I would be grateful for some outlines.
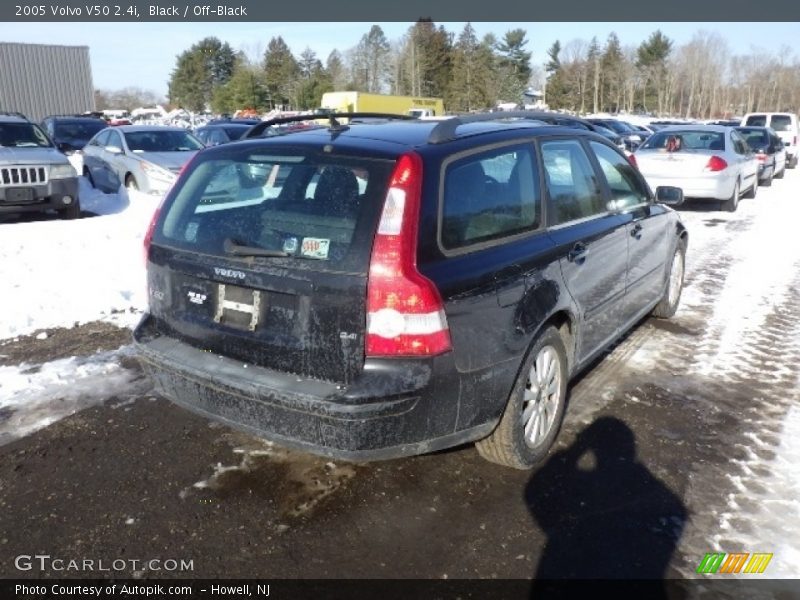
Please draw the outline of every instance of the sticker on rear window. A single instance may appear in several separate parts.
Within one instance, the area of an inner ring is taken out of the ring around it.
[[[301,255],[305,257],[321,259],[327,259],[330,245],[330,239],[312,238],[307,237],[303,239],[301,250]]]
[[[190,221],[187,225],[185,232],[185,241],[195,241],[197,233],[199,227],[199,223],[194,221]]]

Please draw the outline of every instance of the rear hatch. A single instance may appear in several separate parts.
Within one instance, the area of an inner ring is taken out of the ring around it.
[[[151,312],[160,331],[199,348],[259,366],[312,378],[348,383],[364,368],[365,303],[370,251],[394,161],[333,153],[330,147],[291,145],[266,142],[231,144],[200,153],[169,195],[157,223],[149,250],[148,279]]]

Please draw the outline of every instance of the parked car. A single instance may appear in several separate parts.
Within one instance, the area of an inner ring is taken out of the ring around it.
[[[798,163],[798,139],[800,136],[800,128],[797,115],[793,113],[764,112],[760,113],[749,113],[745,115],[741,122],[741,126],[756,126],[769,127],[775,131],[782,140],[786,149],[786,164],[787,168],[792,169],[796,167]]]
[[[732,128],[712,125],[689,125],[668,127],[657,132],[642,144],[633,155],[634,161],[651,186],[669,185],[682,188],[684,196],[693,198],[723,200],[725,209],[732,212],[736,210],[743,189],[749,198],[755,197],[758,187],[758,162],[755,155],[740,134]]]
[[[612,130],[621,137],[626,149],[631,152],[635,151],[642,142],[643,136],[631,126],[624,122],[611,118],[589,118],[588,121],[596,125],[600,125]]]
[[[148,193],[164,193],[169,189],[181,169],[203,146],[202,142],[183,128],[159,126],[122,126],[106,129],[97,134],[84,148],[84,174],[92,186],[110,193],[116,192],[121,185]]]
[[[41,128],[19,113],[0,112],[0,214],[32,212],[58,211],[62,217],[69,219],[77,218],[80,214],[77,173],[64,154],[59,151]]]
[[[251,128],[254,123],[226,121],[220,122],[212,122],[195,130],[194,135],[207,146],[213,146],[238,140]]]
[[[42,120],[42,127],[59,150],[68,155],[81,151],[91,138],[97,133],[108,126],[105,120],[96,117],[76,115],[68,116],[49,116]]]
[[[541,121],[549,124],[569,127],[582,130],[592,131],[601,135],[620,148],[625,150],[625,145],[621,136],[608,128],[588,121],[584,119],[559,113],[536,112],[531,113],[532,117]]]
[[[786,165],[786,152],[783,142],[772,129],[764,127],[736,127],[735,129],[744,139],[750,148],[755,154],[758,161],[758,173],[759,185],[770,186],[774,177],[781,178],[784,173]]]
[[[346,126],[330,115],[330,125],[260,138],[270,122],[254,127],[247,140],[205,149],[189,164],[169,193],[145,236],[150,307],[133,334],[138,354],[160,392],[181,406],[287,446],[334,457],[368,460],[419,454],[473,441],[487,460],[524,469],[544,459],[556,438],[566,405],[567,383],[646,314],[669,318],[676,311],[682,290],[687,233],[676,212],[656,201],[681,202],[678,188],[659,188],[655,195],[619,149],[595,132],[528,122],[529,112],[475,114],[443,120],[359,122],[354,114]]]

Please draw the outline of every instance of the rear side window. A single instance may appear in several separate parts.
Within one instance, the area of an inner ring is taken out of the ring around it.
[[[745,124],[751,126],[767,126],[767,116],[762,114],[758,115],[752,115],[748,117]],[[775,129],[774,125],[772,129]]]
[[[441,230],[441,240],[444,248],[450,250],[462,248],[535,229],[539,227],[541,219],[541,207],[538,174],[534,167],[533,145],[521,145],[501,148],[469,156],[450,163],[445,170]]]
[[[582,145],[574,140],[545,141],[541,146],[546,178],[547,193],[553,209],[554,217],[551,221],[554,225],[589,217],[607,212],[607,208],[594,170]]]
[[[385,192],[391,162],[282,151],[272,148],[261,150],[234,150],[205,159],[200,155],[174,192],[172,201],[167,205],[160,232],[162,242],[207,254],[237,256],[257,256],[259,251],[274,254],[269,258],[295,258],[337,263],[345,259],[354,241],[362,213],[375,213]],[[241,247],[232,252],[232,246]]]
[[[792,120],[790,115],[772,115],[771,122],[771,128],[777,132],[782,132],[791,131]]]
[[[589,142],[595,153],[610,189],[612,197],[609,208],[613,210],[622,210],[629,207],[639,205],[648,201],[648,193],[640,181],[633,167],[627,160],[614,150],[602,144],[595,142]]]

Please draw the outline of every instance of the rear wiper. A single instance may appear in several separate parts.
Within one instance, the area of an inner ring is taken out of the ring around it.
[[[237,256],[247,256],[278,257],[289,257],[290,254],[281,250],[272,250],[258,247],[243,245],[228,237],[223,244],[223,248],[226,253]]]

